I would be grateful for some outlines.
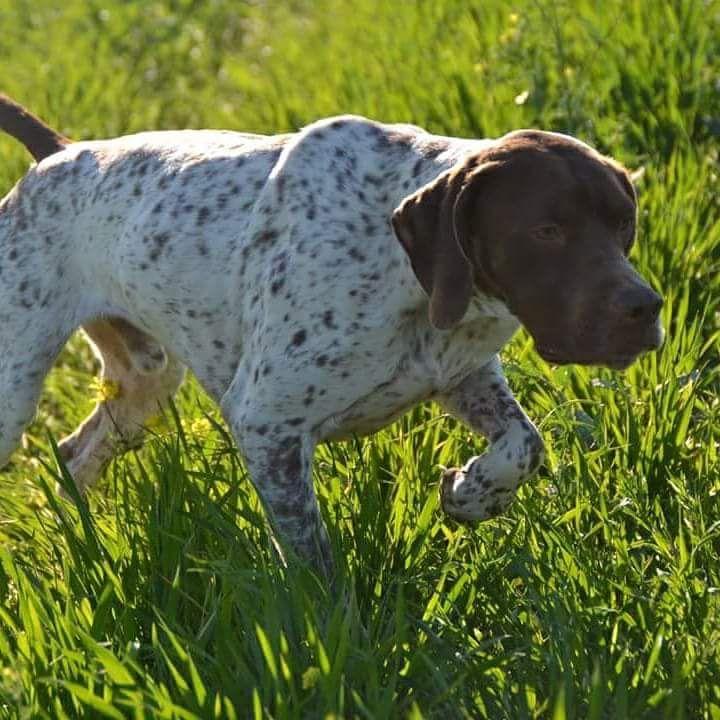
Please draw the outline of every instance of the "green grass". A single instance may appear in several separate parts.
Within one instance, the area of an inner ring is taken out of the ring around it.
[[[183,389],[165,426],[155,428],[145,448],[113,464],[86,508],[74,509],[56,499],[52,438],[60,438],[89,411],[93,360],[80,339],[73,339],[48,382],[37,419],[0,480],[0,718],[456,718],[720,718],[720,166],[720,2],[693,0],[460,1],[299,0],[242,4],[224,0],[92,1],[0,0],[2,88],[76,139],[152,128],[213,126],[267,132],[290,130],[328,114],[350,112],[424,125],[434,132],[482,137],[529,125],[575,133],[645,174],[640,184],[641,224],[634,260],[665,296],[666,346],[623,374],[543,365],[522,334],[504,355],[511,385],[548,442],[548,463],[504,517],[469,530],[445,520],[436,502],[439,464],[455,465],[483,448],[478,439],[431,406],[418,409],[375,437],[320,448],[315,465],[318,492],[340,567],[339,598],[329,596],[309,572],[277,568],[254,492],[216,410],[192,382]],[[14,141],[0,137],[0,192],[7,191],[28,165],[28,157]]]

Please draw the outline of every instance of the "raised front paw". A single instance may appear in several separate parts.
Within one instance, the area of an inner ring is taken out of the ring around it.
[[[487,520],[504,512],[512,502],[519,486],[535,473],[540,466],[544,455],[542,440],[537,431],[526,433],[519,438],[505,438],[496,444],[484,455],[471,458],[463,468],[450,468],[443,472],[440,488],[441,507],[448,515],[461,522],[469,522]]]
[[[458,522],[469,523],[487,520],[499,515],[510,505],[516,494],[516,487],[509,487],[495,484],[485,473],[483,457],[471,458],[464,468],[449,468],[443,472],[440,487],[440,500],[443,511]]]

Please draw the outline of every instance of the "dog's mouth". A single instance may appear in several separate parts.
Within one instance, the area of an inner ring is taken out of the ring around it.
[[[635,351],[609,352],[602,352],[587,354],[568,353],[554,346],[536,344],[536,349],[541,358],[552,365],[566,365],[573,364],[589,366],[604,367],[614,370],[623,370],[627,368],[641,355],[648,351],[657,349],[657,347],[647,347]]]
[[[623,370],[630,366],[635,360],[645,353],[660,350],[664,341],[664,330],[660,322],[656,321],[642,330],[622,334],[614,333],[604,342],[584,345],[579,343],[556,343],[535,339],[536,350],[543,360],[554,365],[563,365],[574,364],[590,366],[605,367],[615,370]]]

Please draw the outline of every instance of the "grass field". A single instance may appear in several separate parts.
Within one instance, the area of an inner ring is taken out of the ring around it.
[[[144,448],[116,462],[79,512],[56,499],[52,440],[71,430],[92,406],[94,361],[80,338],[73,338],[48,381],[36,421],[0,479],[0,718],[13,718],[628,718],[720,719],[720,32],[719,0],[477,0],[375,0],[201,1],[0,0],[2,88],[74,138],[104,137],[148,128],[217,127],[278,133],[341,111],[418,124],[439,133],[485,137],[528,125],[574,133],[644,173],[638,187],[641,208],[635,263],[663,294],[668,343],[624,373],[547,366],[522,333],[503,355],[512,387],[548,442],[547,464],[504,517],[469,530],[445,520],[436,500],[440,464],[456,465],[484,447],[478,438],[431,406],[419,409],[376,436],[320,448],[315,467],[318,492],[341,570],[340,599],[329,598],[310,573],[277,568],[254,494],[217,411],[190,381]],[[6,192],[29,165],[20,145],[0,136],[0,193]]]

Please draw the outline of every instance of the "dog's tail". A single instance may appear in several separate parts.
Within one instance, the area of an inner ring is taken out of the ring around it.
[[[71,141],[51,128],[34,115],[5,95],[0,93],[0,128],[15,138],[23,144],[38,162],[46,157],[64,149]]]

